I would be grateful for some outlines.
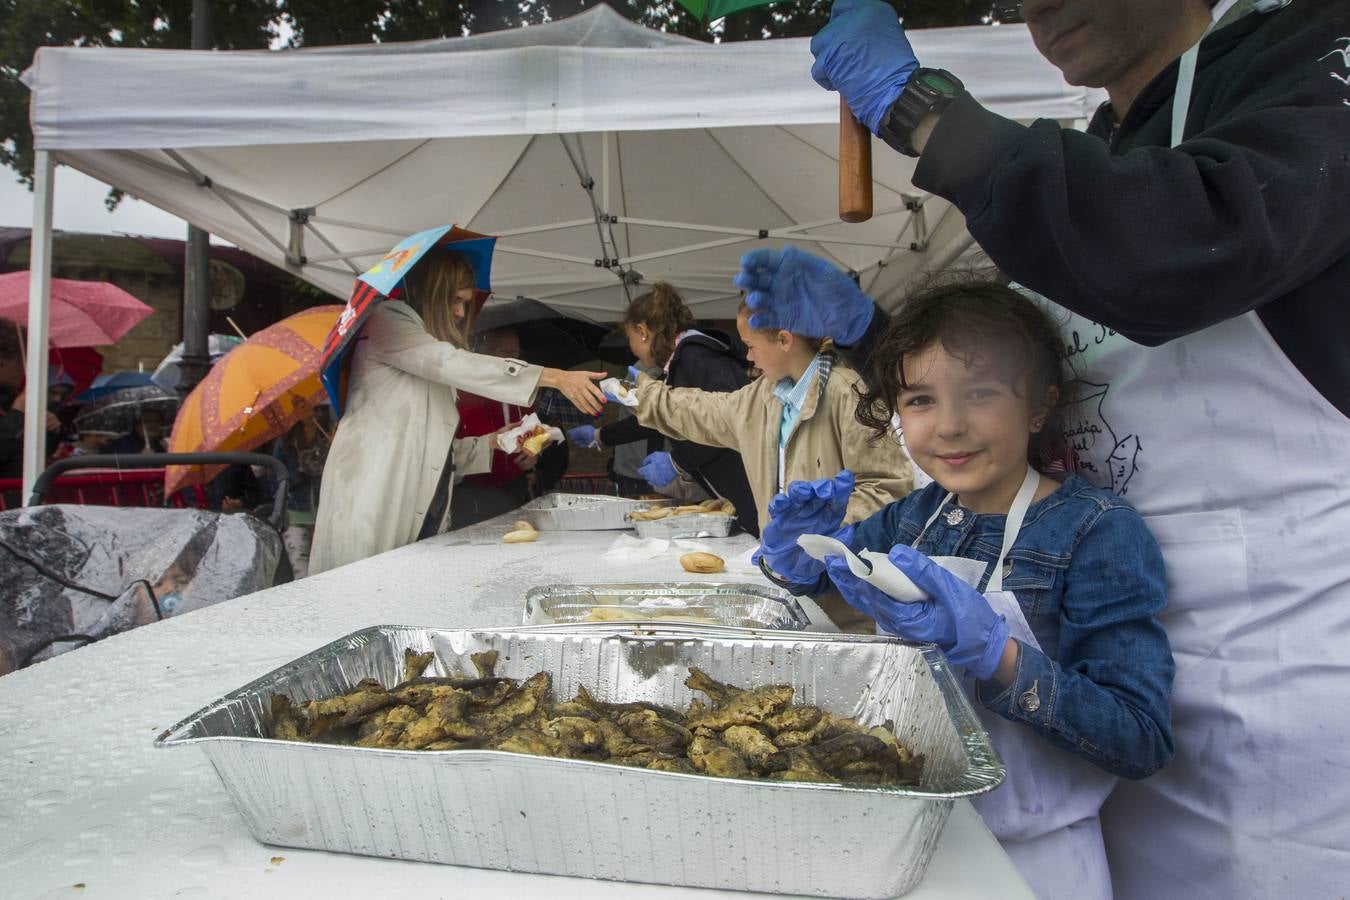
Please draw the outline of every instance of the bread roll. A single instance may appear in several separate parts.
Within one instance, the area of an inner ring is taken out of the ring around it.
[[[724,569],[724,561],[719,557],[709,553],[701,552],[689,552],[680,557],[680,564],[686,571],[694,573],[707,574],[719,572]]]

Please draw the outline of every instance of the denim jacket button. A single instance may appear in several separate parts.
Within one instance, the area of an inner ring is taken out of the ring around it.
[[[945,514],[946,523],[950,526],[958,526],[964,521],[965,515],[965,511],[959,507],[953,509]]]
[[[1013,561],[1006,561],[1002,568],[1002,577],[1005,579],[1011,575],[1013,570]]]
[[[1041,703],[1038,693],[1038,682],[1034,682],[1030,689],[1022,693],[1018,698],[1018,705],[1026,713],[1033,714],[1039,710]]]

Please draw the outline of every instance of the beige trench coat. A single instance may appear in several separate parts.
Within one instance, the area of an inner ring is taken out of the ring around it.
[[[836,361],[829,377],[823,397],[816,386],[812,387],[785,450],[785,481],[827,479],[848,468],[857,478],[844,521],[851,523],[861,520],[888,503],[906,496],[914,488],[912,467],[894,440],[871,441],[871,433],[853,417],[857,401],[853,388],[862,380],[860,375]],[[671,388],[642,375],[637,386],[639,422],[667,436],[739,451],[758,510],[761,527],[770,520],[766,506],[782,486],[778,484],[779,436],[783,404],[773,393],[773,386],[763,377],[732,393],[712,393],[690,388]]]
[[[456,479],[491,470],[491,435],[455,440],[459,423],[456,388],[515,405],[531,406],[543,370],[520,361],[475,354],[433,338],[416,312],[404,302],[390,300],[377,306],[353,348],[347,404],[325,464],[310,562],[311,575],[415,542],[453,442]]]

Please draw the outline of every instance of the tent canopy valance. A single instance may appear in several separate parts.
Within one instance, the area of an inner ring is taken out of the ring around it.
[[[961,218],[945,203],[911,186],[912,162],[882,148],[875,154],[876,216],[862,225],[842,225],[835,216],[838,99],[812,83],[807,39],[713,45],[644,29],[600,4],[568,20],[506,32],[438,41],[270,52],[208,52],[44,47],[24,77],[32,92],[35,145],[68,164],[187,219],[341,297],[395,237],[445,222],[500,236],[493,279],[499,296],[533,298],[595,318],[615,318],[643,285],[662,278],[677,285],[700,316],[728,316],[737,298],[729,282],[739,256],[753,245],[797,243],[859,273],[865,287],[884,298],[920,269],[940,267],[965,246]],[[1024,26],[1004,26],[917,31],[912,39],[924,63],[955,70],[986,105],[1014,119],[1083,120],[1097,98],[1069,85],[1037,54]]]

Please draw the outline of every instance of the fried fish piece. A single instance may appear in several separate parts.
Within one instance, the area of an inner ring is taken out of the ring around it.
[[[778,733],[774,738],[775,743],[782,749],[790,749],[819,743],[845,733],[862,733],[864,729],[852,721],[823,711],[815,724],[805,731],[786,731]]]
[[[842,775],[851,764],[865,762],[882,770],[886,779],[897,779],[900,774],[900,762],[885,741],[863,732],[846,732],[810,748],[810,752],[822,768],[834,774]],[[859,767],[854,766],[854,771],[859,771]]]
[[[376,679],[364,679],[351,691],[327,699],[306,701],[302,706],[304,718],[310,725],[333,716],[338,724],[345,725],[355,724],[377,710],[395,704],[398,700],[391,696]]]
[[[698,770],[684,757],[658,755],[646,764],[646,768],[659,771],[676,772],[690,774],[697,774]]]
[[[486,744],[486,749],[497,750],[541,756],[546,756],[567,758],[571,755],[568,747],[562,740],[535,730],[520,728],[512,728]]]
[[[400,684],[388,692],[397,702],[420,706],[424,705],[452,691],[469,691],[475,706],[481,708],[494,705],[510,694],[518,684],[516,680],[508,678],[422,677]]]
[[[720,731],[732,725],[756,725],[779,712],[789,704],[793,695],[793,688],[788,685],[770,685],[736,694],[696,719],[691,719],[687,724],[689,728],[704,727]]]
[[[424,716],[407,725],[397,741],[397,746],[407,749],[419,749],[432,743],[446,739],[460,741],[475,738],[476,732],[465,719],[470,697],[467,692],[457,691],[445,695],[427,704]]]
[[[692,733],[682,725],[664,718],[652,709],[640,709],[621,712],[617,718],[617,724],[631,738],[635,741],[661,751],[680,751],[692,741]]]
[[[743,725],[732,725],[723,731],[721,737],[725,744],[746,760],[748,764],[760,774],[784,770],[789,766],[788,755],[778,749],[768,737],[757,728]]]
[[[400,683],[405,683],[422,676],[425,671],[434,660],[434,652],[429,651],[421,654],[416,653],[410,648],[406,648],[404,652],[404,674]]]
[[[578,702],[574,700],[553,704],[549,710],[549,718],[566,717],[578,717],[594,721],[600,717],[600,713],[590,706]]]
[[[782,732],[808,731],[816,725],[823,716],[823,712],[817,707],[811,706],[793,705],[768,718],[762,723],[772,733],[776,735]]]
[[[744,760],[726,745],[717,739],[700,734],[695,736],[689,747],[688,758],[695,768],[705,774],[723,777],[749,777],[751,773]]]
[[[421,718],[421,713],[414,706],[400,705],[379,712],[362,724],[360,736],[355,742],[357,746],[391,748],[396,747],[406,727]]]
[[[305,739],[302,735],[302,724],[288,696],[275,693],[271,695],[270,704],[273,721],[271,737],[280,740],[300,741]]]
[[[925,758],[922,754],[915,753],[899,741],[894,734],[894,724],[889,721],[884,725],[867,729],[867,734],[876,737],[886,743],[898,760],[900,784],[917,784],[924,768]]]
[[[839,781],[822,769],[808,750],[799,748],[787,751],[788,767],[784,770],[773,773],[769,777],[774,779],[788,781],[803,782],[833,783]]]
[[[541,728],[545,734],[562,741],[570,747],[576,756],[600,754],[604,752],[606,732],[595,719],[576,716],[559,716],[546,720]]]
[[[649,710],[668,721],[683,725],[686,721],[686,716],[675,709],[657,704],[640,701],[621,703],[613,703],[597,700],[584,686],[580,686],[572,702],[585,706],[603,715],[616,717],[627,711]]]
[[[689,675],[684,682],[685,686],[692,690],[703,693],[709,697],[715,705],[719,704],[736,695],[744,692],[742,689],[716,681],[700,668],[692,666],[688,668]]]
[[[492,734],[515,726],[537,711],[546,700],[551,690],[551,675],[547,672],[538,672],[523,682],[512,693],[491,709],[471,717],[471,721],[478,733]]]
[[[480,678],[491,678],[495,676],[495,668],[500,653],[496,650],[473,653],[470,658]]]

